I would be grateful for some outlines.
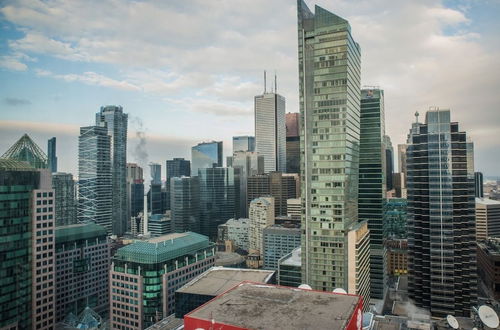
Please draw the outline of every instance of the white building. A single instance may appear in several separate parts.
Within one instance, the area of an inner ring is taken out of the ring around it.
[[[498,201],[486,198],[475,198],[476,206],[475,210],[476,218],[476,240],[484,240],[490,237],[500,237],[500,201]]]
[[[227,231],[227,239],[233,241],[236,246],[244,250],[248,251],[249,241],[249,230],[250,220],[246,218],[242,218],[238,219],[231,219],[221,226],[225,226]]]
[[[263,251],[263,232],[264,228],[270,225],[274,224],[274,197],[261,197],[255,199],[250,203],[249,212],[250,223],[249,234],[249,252],[254,253],[252,252],[259,253],[262,257]]]

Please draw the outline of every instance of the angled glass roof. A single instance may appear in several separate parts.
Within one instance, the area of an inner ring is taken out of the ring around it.
[[[35,168],[47,168],[48,161],[47,156],[37,144],[25,133],[21,138],[4,153],[1,157],[8,159],[28,162],[30,164]]]

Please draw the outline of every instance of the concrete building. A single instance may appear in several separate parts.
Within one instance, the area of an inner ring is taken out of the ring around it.
[[[144,329],[158,322],[167,316],[175,312],[175,291],[194,278],[207,270],[214,265],[215,257],[215,245],[209,241],[208,237],[191,232],[171,234],[142,241],[138,241],[118,249],[112,260],[110,275],[110,328],[115,329]]]
[[[347,249],[347,260],[348,274],[354,274],[347,279],[347,287],[343,288],[350,294],[354,294],[363,297],[363,306],[362,308],[365,312],[369,310],[370,297],[372,296],[370,290],[371,290],[370,257],[371,250],[370,245],[370,233],[368,224],[365,220],[364,222],[356,223],[349,229],[347,240],[348,244]],[[335,243],[331,243],[328,247],[335,246]]]
[[[298,49],[301,132],[301,195],[304,207],[302,218],[302,262],[303,282],[308,284],[315,290],[331,291],[339,287],[348,288],[348,279],[356,277],[345,264],[348,242],[347,234],[352,225],[358,221],[358,191],[360,100],[360,47],[353,39],[348,21],[316,5],[315,14],[311,12],[303,0],[298,2]]]
[[[175,177],[170,179],[171,217],[173,232],[182,232],[189,231],[200,232],[199,198],[199,182],[198,177]]]
[[[408,272],[408,239],[387,239],[385,243],[387,250],[387,270],[388,274],[396,276],[402,275],[406,275]]]
[[[275,286],[268,284],[246,283],[238,285],[197,309],[185,315],[184,320],[184,329],[189,330],[200,328],[207,329],[211,328],[216,329],[222,328],[233,329],[310,329],[312,324],[315,329],[360,329],[362,321],[362,298],[358,296]]]
[[[75,196],[76,192],[75,187],[75,183],[73,179],[73,175],[70,173],[55,172],[57,173],[52,173],[52,188],[54,189],[55,197],[55,216],[56,226],[73,224],[77,222],[76,215],[76,200]]]
[[[299,195],[297,187],[298,176],[285,174],[278,172],[273,172],[260,175],[256,175],[248,177],[247,190],[247,201],[248,206],[252,200],[264,196],[273,196],[275,203],[275,216],[283,215],[287,215],[287,200],[291,198],[297,198]]]
[[[253,136],[234,136],[232,140],[233,146],[233,155],[237,152],[254,152],[255,150],[255,137]]]
[[[254,100],[255,126],[255,138],[256,150],[259,155],[264,156],[264,169],[265,173],[276,171],[286,172],[286,137],[285,114],[285,98],[277,93],[264,91],[262,95],[255,96]]]
[[[107,134],[111,137],[110,152],[112,188],[112,233],[119,236],[124,234],[127,229],[128,218],[126,184],[126,180],[127,174],[126,170],[127,158],[127,137],[128,115],[124,113],[122,106],[102,106],[96,116],[96,126],[107,127]]]
[[[500,201],[484,198],[475,198],[476,232],[476,240],[484,240],[490,237],[495,237],[500,238]]]
[[[293,218],[291,219],[296,219],[300,220],[302,207],[300,198],[289,198],[291,199],[287,199],[287,215],[291,217]]]
[[[287,113],[285,119],[286,117],[286,173],[300,173],[300,132],[299,119],[300,121],[299,113]]]
[[[92,126],[80,128],[78,156],[79,182],[78,180],[78,197],[77,218],[79,222],[86,222],[93,221],[105,227],[110,235],[113,231],[113,209],[112,196],[113,192],[111,158],[111,140],[106,127]]]
[[[292,251],[294,249],[300,246],[301,233],[300,228],[286,227],[279,225],[271,225],[264,228],[263,233],[263,265],[264,269],[274,270],[278,270],[278,263],[281,258]]]
[[[171,211],[166,211],[166,213],[162,215],[158,214],[150,216],[148,220],[148,230],[152,238],[153,237],[157,237],[172,233]]]
[[[62,322],[69,314],[80,315],[88,306],[100,314],[107,313],[109,305],[108,295],[109,289],[108,274],[110,262],[110,243],[107,237],[106,229],[102,226],[92,223],[84,223],[57,227],[55,231],[55,247],[56,271],[55,282],[56,322]]]
[[[222,294],[243,282],[248,281],[253,283],[272,284],[275,280],[275,271],[244,269],[221,267],[213,267],[186,284],[175,292],[175,316],[180,319],[186,314],[192,311],[210,300]]]
[[[283,286],[293,287],[297,287],[302,284],[301,269],[301,247],[299,246],[289,253],[279,259],[278,263],[277,284]]]
[[[57,172],[57,166],[56,145],[56,137],[52,137],[52,138],[48,140],[47,154],[48,158],[48,168],[50,169],[51,173],[53,173]]]
[[[227,240],[233,241],[235,246],[243,250],[248,251],[249,249],[249,232],[250,220],[246,218],[242,218],[238,219],[229,219],[225,224],[219,225],[219,235],[218,239],[223,242]]]
[[[250,203],[249,214],[249,252],[259,254],[262,258],[263,252],[263,232],[264,228],[270,225],[274,224],[274,197],[260,197],[255,199]]]
[[[445,317],[449,314],[457,316],[469,316],[477,298],[477,284],[476,251],[474,243],[476,239],[475,227],[474,173],[469,163],[471,159],[469,143],[465,132],[459,130],[458,122],[451,122],[450,111],[436,108],[426,112],[425,123],[418,123],[418,113],[408,136],[407,161],[408,210],[409,294],[418,307],[428,309],[433,317]]]
[[[223,166],[223,145],[222,141],[212,141],[210,142],[206,142],[200,143],[195,146],[191,147],[191,176],[198,176],[198,169],[204,168],[221,167]]]
[[[384,93],[382,89],[361,89],[361,105],[359,169],[359,183],[358,216],[359,221],[367,221],[370,232],[370,269],[371,297],[375,299],[383,299],[387,288],[386,269],[386,252],[384,244],[383,222],[384,216],[384,204],[387,184],[392,185],[392,147],[389,137],[385,135],[385,122]],[[390,175],[391,181],[387,180]],[[387,163],[388,158],[391,164]]]
[[[487,289],[487,295],[496,300],[500,300],[500,238],[490,238],[490,239],[481,241],[477,243],[477,257],[479,278]]]

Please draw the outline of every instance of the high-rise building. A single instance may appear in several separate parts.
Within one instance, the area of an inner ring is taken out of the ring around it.
[[[122,106],[102,106],[96,116],[96,126],[103,126],[107,128],[107,134],[111,137],[110,152],[112,184],[112,233],[120,236],[124,234],[127,229],[128,218],[126,184],[126,174],[127,138],[128,114],[124,114]]]
[[[127,204],[128,214],[127,218],[136,217],[139,213],[144,211],[144,187],[143,170],[138,164],[134,163],[127,163]]]
[[[192,147],[191,152],[192,157],[191,160],[191,176],[198,176],[198,169],[204,168],[221,167],[223,166],[223,145],[222,141],[213,141],[211,142],[204,142]]]
[[[484,240],[490,237],[500,238],[500,201],[484,198],[476,198],[475,201],[476,230],[476,240]]]
[[[232,142],[233,140],[233,154],[237,152],[254,152],[255,150],[255,137],[253,136],[234,136]]]
[[[285,98],[277,93],[269,93],[265,90],[262,95],[255,96],[254,100],[255,102],[254,108],[255,114],[255,136],[256,150],[258,154],[264,156],[264,169],[266,173],[274,171],[286,172],[286,137],[285,114]]]
[[[396,196],[399,197],[406,198],[407,196],[406,188],[407,174],[407,168],[406,161],[407,157],[406,155],[407,147],[409,147],[405,144],[398,144],[398,170],[400,174],[401,172],[401,180],[400,184],[401,192],[400,196]]]
[[[118,249],[112,260],[110,275],[110,321],[112,329],[144,329],[158,322],[167,316],[175,312],[175,291],[214,265],[215,259],[215,244],[210,242],[206,236],[190,232],[171,234],[142,241],[138,241]]]
[[[496,301],[500,301],[500,238],[497,237],[477,242],[477,251],[478,273],[483,285],[483,289],[488,296]]]
[[[278,265],[277,284],[282,286],[293,287],[297,287],[302,284],[301,263],[301,247],[299,246],[292,251],[288,254],[284,256],[278,261]]]
[[[299,117],[299,113],[287,113],[286,116],[286,173],[300,173],[300,144]]]
[[[476,172],[474,173],[475,191],[475,197],[478,198],[482,198],[484,197],[483,180],[483,174],[480,172]]]
[[[346,251],[347,249],[347,263],[348,273],[353,275],[347,279],[347,286],[345,290],[350,294],[358,295],[363,297],[363,309],[366,313],[369,309],[370,297],[371,296],[370,291],[371,287],[370,283],[371,279],[370,258],[370,233],[367,221],[353,223],[354,224],[349,228]]]
[[[407,200],[402,198],[390,198],[385,201],[384,205],[384,209],[383,232],[385,238],[394,239],[405,239],[408,237],[407,226]]]
[[[77,219],[81,222],[88,222],[92,221],[105,227],[108,233],[112,233],[113,206],[112,201],[113,190],[110,152],[111,140],[106,127],[94,126],[80,127],[78,163],[79,171]]]
[[[198,170],[199,188],[200,232],[215,241],[217,237],[218,226],[224,223],[235,216],[235,203],[234,199],[235,195],[234,172],[234,168],[218,167],[213,168],[202,168]]]
[[[52,173],[52,188],[54,189],[55,197],[55,220],[56,226],[69,225],[77,222],[76,215],[76,210],[75,185],[72,173],[55,172],[57,173]]]
[[[57,172],[57,165],[56,146],[56,139],[57,138],[53,137],[52,138],[48,140],[48,146],[47,150],[48,160],[48,167],[51,171],[53,173]]]
[[[471,308],[476,302],[477,288],[474,201],[474,173],[468,164],[470,147],[465,132],[459,130],[458,123],[450,121],[450,110],[430,109],[426,114],[425,123],[418,123],[418,116],[409,133],[407,143],[408,232],[409,268],[409,280],[408,289],[410,298],[414,300],[417,306],[428,309],[433,317],[444,317],[449,314],[470,317]]]
[[[21,138],[4,153],[1,158],[28,162],[32,167],[41,169],[42,168],[48,168],[48,160],[47,156],[37,144],[25,133]]]
[[[157,214],[155,215],[151,215],[148,220],[148,230],[152,238],[153,237],[157,237],[172,233],[171,211],[167,211],[164,215]]]
[[[88,306],[98,313],[104,313],[108,311],[109,304],[108,297],[109,292],[108,273],[110,262],[110,243],[107,237],[106,229],[102,226],[92,223],[58,226],[55,231],[56,269],[55,281],[56,285],[55,295],[56,309],[56,322],[62,322],[69,314],[78,315]]]
[[[172,231],[179,233],[189,231],[200,232],[199,196],[199,182],[198,177],[175,177],[170,179],[171,216],[172,226]]]
[[[166,210],[170,210],[170,179],[174,177],[191,176],[191,165],[190,161],[183,158],[174,158],[171,160],[166,160],[166,179],[165,183],[166,197]]]
[[[274,199],[275,216],[287,215],[287,200],[291,198],[297,198],[298,196],[297,185],[298,177],[290,174],[284,174],[280,172],[272,172],[266,174],[250,176],[247,181],[247,202],[249,206],[251,201],[259,197],[266,196],[272,196]]]
[[[0,158],[0,199],[7,202],[0,203],[0,254],[2,258],[0,265],[0,275],[2,279],[2,289],[0,293],[0,329],[47,329],[54,325],[54,289],[53,278],[49,279],[54,273],[53,246],[54,210],[53,191],[45,186],[46,179],[42,178],[42,173],[25,163],[15,160]],[[44,293],[45,302],[39,301]],[[45,314],[40,312],[45,307]],[[40,306],[35,305],[40,302]]]
[[[367,221],[370,232],[370,289],[371,297],[375,299],[384,299],[386,288],[386,251],[384,243],[383,223],[384,213],[384,202],[386,195],[386,181],[387,171],[386,159],[392,160],[392,156],[388,157],[390,140],[385,134],[385,121],[384,98],[383,90],[377,89],[362,89],[361,92],[359,162],[359,186],[358,215],[359,221]]]
[[[264,228],[270,225],[274,224],[274,197],[260,197],[255,199],[250,203],[249,212],[249,220],[250,218],[249,227],[249,252],[258,254],[263,255],[263,232]]]
[[[151,184],[156,184],[161,185],[161,164],[157,163],[150,163],[149,166],[150,168]]]
[[[247,251],[249,250],[248,244],[249,230],[250,220],[245,218],[241,218],[239,219],[230,219],[225,223],[219,226],[219,233],[218,237],[219,241],[231,240],[237,248]]]
[[[167,196],[166,191],[162,188],[161,173],[161,164],[155,163],[150,163],[150,176],[151,174],[150,188],[147,194],[148,202],[148,209],[149,213],[154,214],[163,214],[166,210],[166,200]]]
[[[348,285],[348,279],[356,276],[345,265],[349,228],[358,221],[358,202],[359,133],[360,117],[360,47],[353,39],[348,21],[318,6],[313,14],[302,0],[298,0],[299,89],[301,128],[301,195],[304,205],[304,213],[302,217],[302,261],[303,283],[309,284],[313,289],[329,291],[339,287],[346,289]]]
[[[299,219],[300,221],[302,207],[300,198],[289,198],[291,199],[287,199],[287,215],[291,217],[293,219]]]
[[[264,173],[264,157],[259,155],[255,152],[235,151],[232,157],[228,157],[227,166],[235,169],[235,174],[238,178],[239,186],[236,187],[235,197],[236,213],[236,217],[246,217],[248,213],[247,188],[248,178],[252,176]]]
[[[271,270],[278,270],[278,260],[290,252],[300,246],[300,239],[301,237],[300,228],[283,226],[274,224],[266,227],[263,230],[263,268]]]
[[[384,134],[383,139],[383,143],[385,147],[385,176],[386,182],[385,180],[386,188],[387,190],[391,190],[394,189],[393,183],[394,163],[394,151],[390,137]],[[361,111],[363,112],[363,108]]]

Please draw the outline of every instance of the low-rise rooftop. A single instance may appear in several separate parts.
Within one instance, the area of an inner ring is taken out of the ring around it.
[[[289,254],[282,258],[282,261],[279,263],[282,265],[291,266],[295,266],[300,267],[301,265],[301,247],[297,247]]]
[[[476,204],[489,205],[500,205],[500,201],[495,200],[487,198],[475,198],[475,202]]]

